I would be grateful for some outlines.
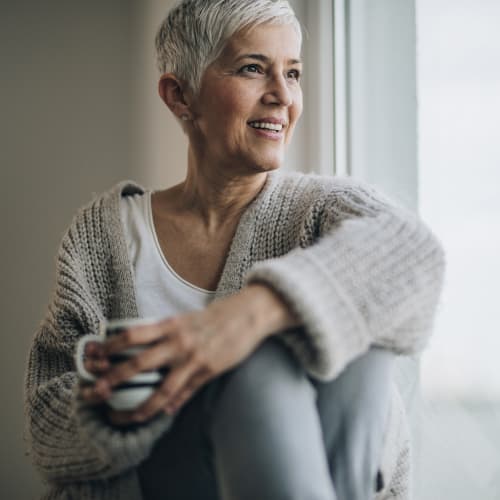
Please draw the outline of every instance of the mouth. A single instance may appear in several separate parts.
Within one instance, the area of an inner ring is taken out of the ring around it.
[[[248,125],[255,130],[255,133],[262,138],[271,140],[275,141],[279,141],[283,140],[284,136],[284,131],[287,126],[286,120],[280,118],[270,117],[265,118],[260,118],[256,120],[249,121]]]
[[[247,123],[252,127],[252,128],[266,130],[274,132],[280,132],[282,131],[284,127],[284,123],[273,123],[266,121],[255,121]]]

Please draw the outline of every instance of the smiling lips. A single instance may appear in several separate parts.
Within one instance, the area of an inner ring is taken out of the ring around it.
[[[252,121],[248,123],[252,128],[277,133],[281,132],[285,126],[285,121],[283,120],[272,118],[259,119],[261,120]]]
[[[259,129],[265,129],[273,131],[279,132],[283,129],[283,125],[279,124],[274,124],[263,122],[251,122],[249,125],[254,128]]]

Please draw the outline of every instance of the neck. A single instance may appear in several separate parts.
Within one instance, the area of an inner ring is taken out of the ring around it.
[[[244,211],[260,192],[267,178],[267,172],[257,171],[244,174],[227,166],[215,165],[203,162],[198,162],[190,150],[188,158],[188,169],[185,181],[177,186],[177,205],[181,212],[189,212],[198,218],[209,233],[215,233],[222,227],[233,222],[237,222]]]

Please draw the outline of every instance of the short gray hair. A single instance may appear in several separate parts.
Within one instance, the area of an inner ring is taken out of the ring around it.
[[[287,0],[180,0],[170,11],[160,26],[155,41],[158,68],[161,73],[172,72],[181,80],[187,83],[194,92],[198,93],[202,76],[205,70],[220,54],[229,38],[240,30],[265,23],[291,25],[296,29],[301,40],[302,38],[300,25],[291,6]]]

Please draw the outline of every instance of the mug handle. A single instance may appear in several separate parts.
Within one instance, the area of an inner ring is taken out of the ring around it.
[[[93,334],[87,334],[80,338],[78,341],[74,358],[78,375],[84,380],[89,381],[95,381],[96,379],[95,375],[87,371],[84,365],[85,353],[85,348],[88,342],[104,342],[105,338],[101,335]]]

